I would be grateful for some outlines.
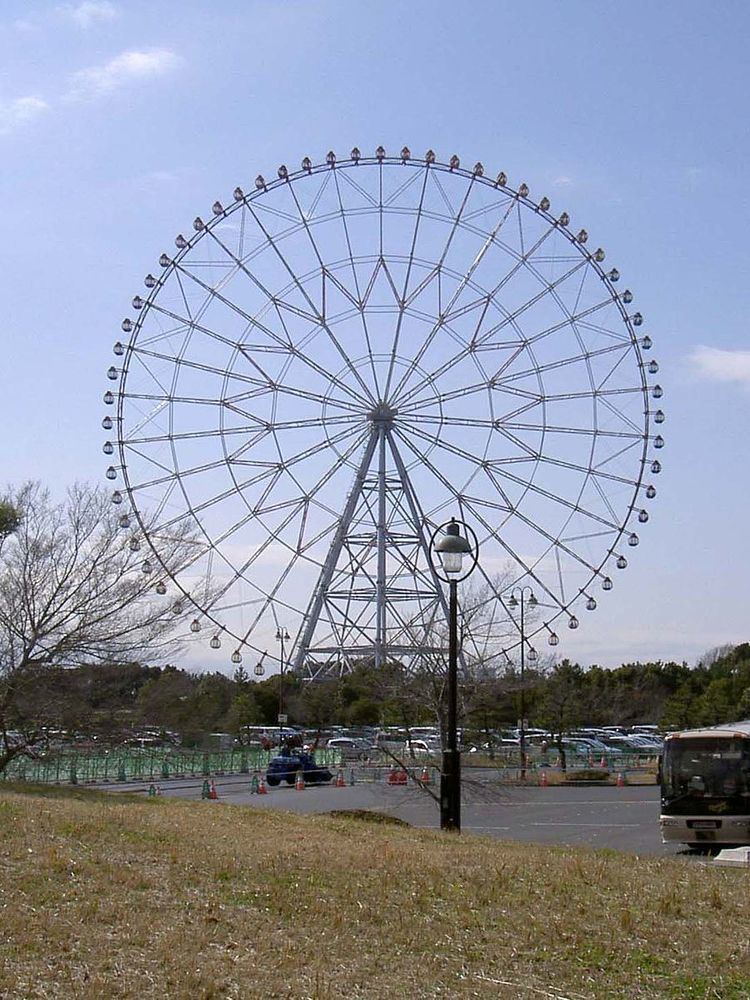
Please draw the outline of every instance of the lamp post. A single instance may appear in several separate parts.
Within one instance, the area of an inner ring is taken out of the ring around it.
[[[522,586],[513,591],[508,602],[509,607],[514,608],[520,607],[520,675],[521,679],[520,696],[520,745],[521,767],[520,777],[523,782],[526,778],[526,746],[525,731],[526,727],[525,712],[525,693],[524,684],[526,647],[525,628],[525,603],[533,609],[539,604],[530,586]],[[530,662],[536,662],[537,654],[533,647],[529,647],[528,658]]]
[[[278,724],[279,722],[279,747],[283,746],[282,745],[283,724],[287,721],[284,712],[284,673],[286,664],[285,651],[285,643],[291,638],[286,628],[277,627],[276,638],[280,645],[280,668],[279,691]]]
[[[443,830],[461,832],[461,808],[460,757],[457,738],[457,679],[459,644],[457,619],[458,615],[457,584],[468,577],[475,567],[478,559],[478,544],[475,533],[466,525],[453,519],[438,528],[432,536],[429,550],[432,567],[437,576],[449,583],[449,651],[447,697],[447,731],[442,761],[440,800],[440,825]],[[472,556],[469,568],[464,570],[463,558],[466,554]],[[473,537],[473,546],[461,532],[461,527]],[[433,552],[438,552],[439,563],[434,559]]]

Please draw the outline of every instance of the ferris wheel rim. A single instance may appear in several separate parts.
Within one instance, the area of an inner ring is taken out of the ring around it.
[[[169,276],[177,266],[205,236],[210,235],[221,222],[246,205],[262,197],[271,191],[286,184],[292,184],[301,179],[329,171],[356,169],[361,166],[402,166],[448,173],[498,189],[498,183],[491,181],[480,172],[467,170],[458,166],[433,160],[382,156],[360,158],[315,164],[257,186],[256,190],[242,196],[206,222],[178,253],[171,257],[161,276],[149,293],[126,350],[122,370],[122,385],[125,385],[130,361],[139,329],[139,321],[152,307]],[[507,185],[499,185],[526,208],[540,215],[579,252],[585,265],[592,267],[603,281],[611,302],[615,304],[620,313],[629,335],[629,350],[632,349],[638,362],[641,384],[638,390],[647,398],[648,386],[639,340],[629,316],[608,275],[593,256],[584,249],[580,241],[540,204]],[[650,432],[650,408],[647,401],[644,410],[644,431],[637,477],[627,482],[634,489],[627,505],[627,514],[620,519],[621,523],[614,540],[604,556],[595,567],[591,567],[593,574],[586,587],[590,586],[594,579],[601,576],[605,566],[619,546],[634,512],[637,508],[637,500],[642,487],[651,439]],[[148,532],[146,522],[134,498],[136,487],[131,480],[125,453],[125,444],[119,433],[123,420],[123,402],[126,397],[125,393],[118,393],[117,418],[119,455],[125,488],[131,503],[131,508],[152,551],[163,567],[161,557]],[[184,490],[179,471],[178,456],[171,441],[177,484]],[[545,414],[546,394],[542,383],[540,387],[541,407]],[[526,575],[533,577],[533,567],[527,566],[516,557],[515,562],[526,569]],[[569,611],[567,606],[560,606],[551,622]],[[238,493],[243,496],[233,470],[227,462]],[[184,595],[195,603],[194,599],[176,579],[177,585]],[[219,625],[206,610],[195,604],[200,612]],[[546,432],[546,415],[540,419],[543,436]],[[596,443],[597,431],[595,427],[592,436],[592,453]],[[572,604],[585,591],[583,587],[568,604]],[[584,491],[587,480],[583,478],[578,500]],[[214,542],[206,533],[206,543],[213,548]],[[547,628],[547,623],[543,623],[532,635]],[[594,380],[589,366],[591,387],[594,394]],[[559,539],[550,539],[550,547],[559,544]],[[563,527],[573,518],[575,511],[571,511]],[[221,439],[223,448],[226,454],[226,442],[222,432]],[[185,493],[185,501],[189,509],[192,502]],[[530,481],[525,490],[532,489]],[[540,455],[537,459],[537,466],[542,459]],[[235,356],[239,350],[235,343]],[[501,541],[494,533],[495,541]],[[219,552],[220,559],[225,557]]]

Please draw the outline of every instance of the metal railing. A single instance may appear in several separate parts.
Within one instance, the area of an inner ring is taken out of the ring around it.
[[[17,756],[0,775],[0,780],[45,783],[65,783],[128,782],[132,781],[247,773],[266,768],[275,752],[258,749],[236,749],[225,751],[208,751],[173,749],[135,750],[130,747],[94,753],[87,751],[63,751],[34,758]],[[338,766],[342,759],[339,751],[322,749],[315,752],[316,761],[322,766]]]

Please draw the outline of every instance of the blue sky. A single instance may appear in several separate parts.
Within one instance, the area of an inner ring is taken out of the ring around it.
[[[746,112],[750,10],[745,3],[722,3],[707,18],[705,4],[682,2],[452,3],[261,2],[168,3],[121,0],[39,4],[7,0],[0,6],[0,203],[4,235],[0,248],[3,300],[0,483],[39,478],[59,488],[75,479],[103,480],[101,397],[119,324],[144,275],[197,213],[281,163],[323,158],[327,150],[433,148],[446,160],[453,152],[548,197],[608,251],[649,324],[665,390],[664,467],[650,521],[614,596],[559,646],[560,654],[607,665],[644,658],[695,659],[708,647],[748,639],[746,568],[750,562],[747,523],[750,350],[747,341],[749,251],[746,167],[750,150]]]

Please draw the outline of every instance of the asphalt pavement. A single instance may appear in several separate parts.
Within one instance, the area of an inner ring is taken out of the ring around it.
[[[679,845],[661,844],[659,828],[659,789],[655,786],[585,786],[520,787],[469,779],[465,781],[462,808],[462,829],[464,833],[538,844],[585,846],[618,850],[639,855],[668,856],[687,852]],[[252,794],[248,775],[232,775],[215,778],[219,802],[206,802],[206,808],[218,808],[222,803],[264,809],[278,809],[301,813],[325,813],[340,809],[369,809],[393,815],[421,828],[439,828],[438,802],[414,784],[404,787],[392,787],[382,783],[358,783],[341,788],[330,786],[307,786],[302,792],[285,785],[270,790],[267,795]],[[159,784],[163,795],[200,800],[203,778],[163,780]],[[112,791],[148,791],[149,782],[103,786]]]

